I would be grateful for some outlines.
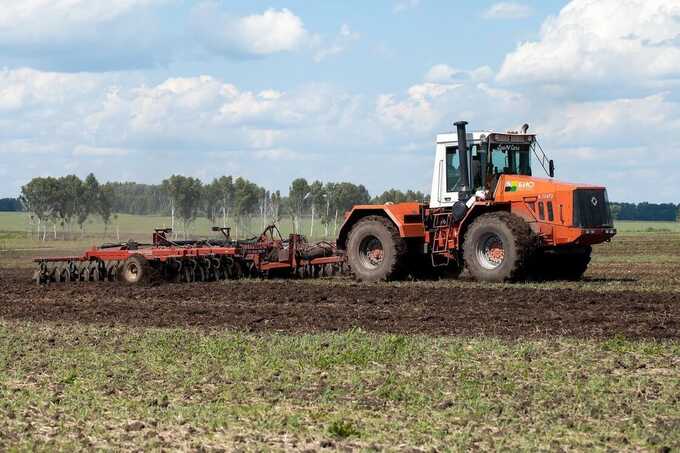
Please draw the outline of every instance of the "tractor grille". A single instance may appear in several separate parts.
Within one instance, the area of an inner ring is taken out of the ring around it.
[[[583,228],[613,227],[613,223],[609,204],[607,194],[605,189],[576,189],[574,192],[574,225]]]

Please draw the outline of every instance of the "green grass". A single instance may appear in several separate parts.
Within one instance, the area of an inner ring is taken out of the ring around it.
[[[194,449],[222,446],[252,450],[318,448],[322,446],[364,448],[407,446],[445,450],[496,449],[654,450],[665,447],[680,448],[680,344],[615,339],[604,341],[561,339],[508,342],[490,338],[445,338],[369,334],[362,331],[308,335],[259,335],[226,332],[202,333],[196,331],[36,325],[0,322],[0,449],[34,449],[45,450],[81,448]]]
[[[645,233],[680,233],[680,222],[650,221],[617,221],[615,226],[620,234]]]

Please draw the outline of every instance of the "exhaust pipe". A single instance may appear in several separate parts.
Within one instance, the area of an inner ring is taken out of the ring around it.
[[[468,165],[469,157],[467,142],[466,124],[469,124],[465,121],[460,121],[453,124],[457,127],[457,133],[458,149],[460,169],[460,181],[459,200],[463,201],[468,199],[471,183]]]

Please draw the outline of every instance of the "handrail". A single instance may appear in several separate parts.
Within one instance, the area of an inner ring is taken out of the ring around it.
[[[531,148],[539,162],[542,167],[548,176],[553,177],[550,173],[550,160],[542,148],[538,140],[534,139],[531,145]],[[540,149],[540,155],[539,151]]]

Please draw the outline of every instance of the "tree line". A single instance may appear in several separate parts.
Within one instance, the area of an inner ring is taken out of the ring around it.
[[[23,210],[23,206],[18,198],[0,198],[0,212],[18,212]]]
[[[320,221],[325,236],[334,235],[343,213],[358,204],[416,201],[427,201],[428,196],[420,191],[403,191],[392,189],[372,198],[364,186],[346,182],[309,182],[302,177],[292,181],[287,194],[269,190],[241,177],[223,176],[206,183],[197,178],[174,175],[157,184],[143,184],[132,182],[109,182],[102,185],[92,173],[82,180],[76,176],[34,178],[22,188],[20,197],[0,199],[0,211],[27,211],[31,223],[45,240],[49,234],[57,239],[59,229],[65,237],[77,233],[83,234],[86,221],[93,216],[100,216],[107,230],[115,214],[154,215],[170,216],[172,229],[186,234],[191,224],[199,217],[206,217],[213,225],[234,226],[236,234],[254,218],[261,218],[264,222],[275,222],[289,216],[296,231],[300,231],[300,222],[303,217],[312,217],[310,236],[314,234],[314,221]],[[644,203],[612,203],[612,213],[616,220],[654,220],[677,221],[680,205]]]
[[[631,203],[611,203],[613,217],[618,220],[656,221],[677,221],[680,208],[680,204],[676,205],[672,203],[667,203],[657,204],[644,202],[639,204]]]
[[[276,222],[285,217],[290,217],[296,231],[300,231],[300,222],[303,217],[312,217],[310,236],[314,234],[315,221],[320,221],[325,236],[334,235],[344,212],[357,204],[415,201],[424,201],[427,197],[422,192],[390,190],[372,199],[366,187],[348,182],[309,182],[302,177],[292,181],[287,195],[268,190],[242,177],[223,176],[205,184],[198,178],[175,175],[163,180],[161,184],[141,184],[133,182],[109,182],[101,185],[94,175],[90,174],[83,180],[75,176],[34,178],[21,189],[21,197],[7,203],[8,208],[26,211],[32,224],[44,241],[49,237],[59,238],[58,231],[65,237],[84,232],[86,221],[92,216],[100,216],[107,230],[115,214],[156,215],[170,215],[172,229],[186,235],[191,224],[199,217],[205,217],[214,225],[231,226],[235,228],[235,235],[254,218],[261,218],[263,222]]]

